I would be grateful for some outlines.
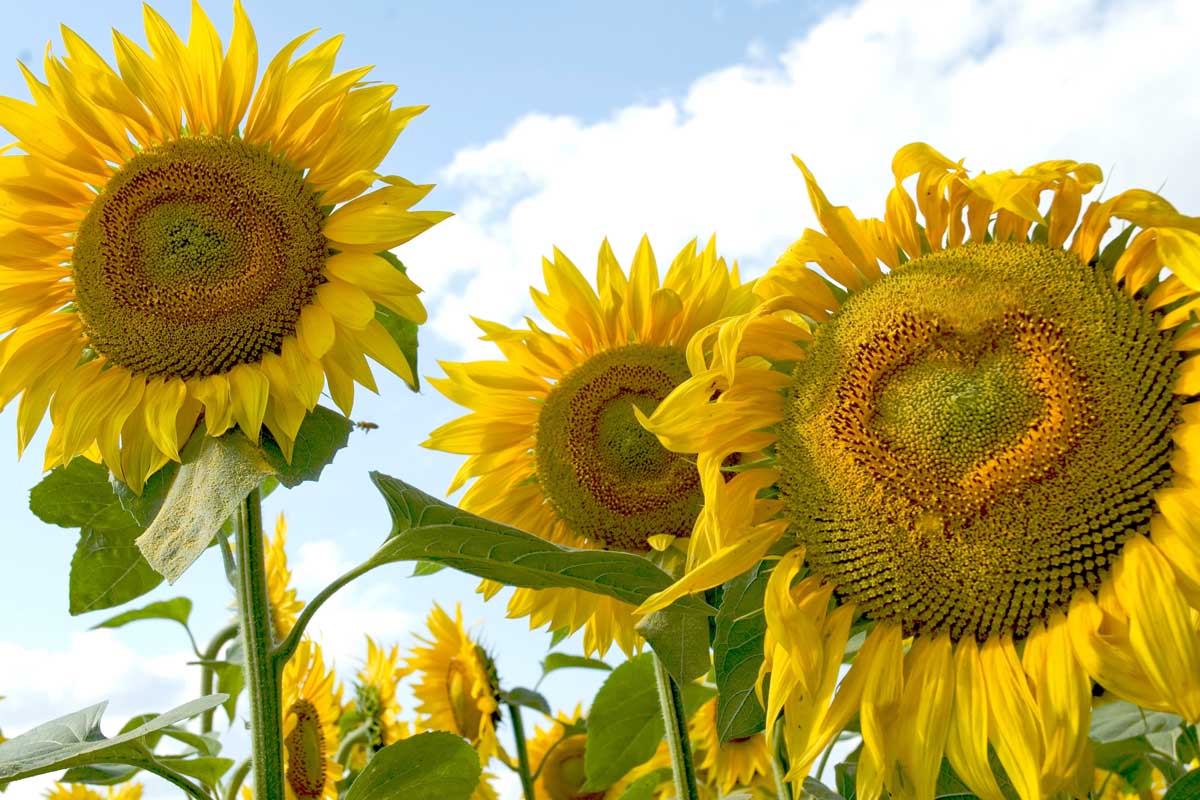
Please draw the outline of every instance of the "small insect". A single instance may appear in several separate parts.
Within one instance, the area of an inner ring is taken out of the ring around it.
[[[377,423],[363,420],[365,421],[358,421],[354,423],[354,427],[365,432],[376,430],[380,427]]]

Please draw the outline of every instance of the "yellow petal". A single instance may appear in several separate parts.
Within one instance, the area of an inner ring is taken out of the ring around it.
[[[967,638],[957,643],[954,656],[955,676],[955,697],[946,746],[946,755],[955,771],[974,794],[985,800],[1002,800],[1003,796],[988,761],[988,705],[986,681],[978,649],[973,638]]]
[[[1046,624],[1036,624],[1026,640],[1021,664],[1029,678],[1045,735],[1042,791],[1047,797],[1066,793],[1078,796],[1086,795],[1092,780],[1091,746],[1088,738],[1091,706],[1091,681],[1082,665],[1075,657],[1065,614],[1056,611]]]
[[[256,443],[259,439],[259,433],[266,410],[270,388],[268,378],[258,367],[247,364],[239,364],[228,372],[233,410],[233,417],[246,436]]]
[[[329,312],[320,304],[310,304],[303,309],[297,324],[296,337],[308,355],[314,359],[320,359],[332,348],[335,337],[335,331],[333,319]]]
[[[375,304],[363,290],[351,284],[335,279],[331,279],[317,288],[317,301],[338,323],[354,330],[362,330],[375,319]]]
[[[211,436],[219,436],[228,430],[234,423],[230,381],[227,376],[222,374],[209,376],[190,383],[189,387],[194,397],[202,403],[207,434]]]
[[[364,329],[353,334],[368,357],[376,361],[404,380],[411,387],[416,387],[416,380],[406,356],[392,337],[379,321],[372,320]]]
[[[858,764],[856,783],[857,796],[866,800],[878,800],[885,784],[891,785],[898,742],[895,734],[904,682],[903,667],[902,635],[899,626],[888,624],[877,624],[870,635],[879,639],[878,651],[874,654],[863,690],[860,713],[863,747]]]
[[[180,378],[160,379],[149,382],[146,387],[143,403],[146,430],[151,439],[163,454],[172,460],[179,461],[176,420],[186,398],[186,385]]]
[[[898,750],[906,781],[912,782],[911,790],[916,798],[932,798],[934,794],[946,744],[955,694],[955,673],[952,644],[948,636],[943,635],[936,639],[920,638],[915,642],[906,657],[904,687],[897,720]]]
[[[983,672],[987,677],[986,688],[989,714],[988,735],[1000,761],[1022,800],[1038,800],[1042,797],[1040,784],[1043,734],[1035,705],[1011,639],[1006,636],[993,636],[981,647],[980,656]]]

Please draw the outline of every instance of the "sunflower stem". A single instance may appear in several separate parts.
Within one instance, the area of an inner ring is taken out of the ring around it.
[[[782,734],[782,719],[778,719],[774,731],[774,741],[771,751],[771,758],[772,770],[775,783],[777,800],[793,800],[791,788],[786,779],[786,775],[789,769],[787,761],[784,738]],[[824,759],[817,775],[818,781],[824,769]]]
[[[260,488],[254,488],[240,506],[236,518],[235,534],[238,564],[238,605],[246,675],[245,682],[249,707],[254,780],[256,800],[284,800],[281,695],[281,665],[272,658],[272,628],[264,550]]]
[[[509,703],[508,707],[513,729],[513,734],[517,751],[519,772],[525,800],[536,800],[531,774],[526,741],[521,713],[519,705]]]
[[[200,696],[206,696],[213,693],[213,681],[215,673],[211,665],[218,657],[222,647],[237,636],[240,626],[236,624],[230,624],[221,630],[215,635],[201,655],[201,689]],[[211,708],[202,713],[200,725],[201,733],[207,733],[212,731],[216,708]]]
[[[671,760],[676,796],[679,800],[698,800],[698,793],[695,770],[686,727],[686,717],[680,687],[671,677],[657,654],[652,655],[661,709],[666,731],[666,736]]]

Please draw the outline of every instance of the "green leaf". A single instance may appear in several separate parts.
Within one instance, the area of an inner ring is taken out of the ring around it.
[[[188,757],[158,756],[157,761],[161,764],[180,773],[197,779],[209,787],[215,787],[223,776],[235,762],[231,759],[216,757]]]
[[[304,482],[318,480],[325,466],[331,463],[339,450],[346,446],[353,423],[342,414],[318,405],[314,410],[306,415],[296,436],[290,464],[286,459],[276,443],[268,437],[263,438],[263,449],[279,483],[290,489]]]
[[[116,529],[82,529],[71,563],[69,581],[69,613],[74,615],[118,606],[142,596],[162,583],[163,577],[151,567],[135,543],[143,531],[137,526]]]
[[[109,481],[107,468],[79,456],[65,466],[55,468],[30,491],[30,510],[44,522],[70,528],[108,529],[129,527],[136,521],[122,506]]]
[[[636,625],[636,629],[650,645],[673,678],[682,685],[707,673],[710,667],[709,646],[709,621],[707,617],[693,613],[679,612],[672,606],[646,616]]]
[[[1200,800],[1200,770],[1192,770],[1171,784],[1162,800]]]
[[[585,751],[585,771],[587,778],[583,791],[600,791],[610,786],[633,769],[652,758],[665,734],[665,729],[659,706],[652,654],[644,653],[617,667],[608,677],[596,695],[588,717],[588,733]]]
[[[805,777],[802,784],[803,792],[803,797],[810,798],[815,798],[815,800],[842,800],[841,796],[836,792],[817,780],[811,777]]]
[[[659,787],[673,780],[671,768],[660,768],[640,777],[627,786],[623,793],[619,796],[618,800],[653,800]]]
[[[413,570],[411,577],[419,577],[433,575],[445,569],[445,565],[437,564],[429,562],[418,561]]]
[[[465,740],[446,732],[427,732],[391,744],[377,752],[358,776],[345,796],[345,800],[469,800],[479,781],[481,771],[477,754]]]
[[[725,584],[720,608],[716,616],[713,643],[713,663],[718,690],[717,729],[721,742],[744,738],[763,730],[765,725],[765,712],[757,698],[755,688],[760,667],[763,661],[763,642],[767,625],[763,613],[763,599],[772,564],[761,562],[750,570]]]
[[[217,691],[228,696],[227,700],[223,703],[223,707],[229,719],[231,725],[235,718],[238,698],[244,687],[245,676],[244,667],[240,664],[225,662],[221,662],[212,666],[217,678]]]
[[[547,700],[543,695],[531,689],[518,687],[501,693],[501,701],[507,704],[524,706],[538,711],[552,718],[553,713]]]
[[[172,460],[147,478],[140,495],[133,492],[125,483],[110,476],[110,484],[121,505],[136,521],[139,526],[146,527],[151,523],[161,508],[169,490],[178,474],[180,465]]]
[[[1114,701],[1093,710],[1089,737],[1099,743],[1119,741],[1179,727],[1183,721],[1181,717],[1164,712],[1146,711],[1135,705],[1124,701]]]
[[[106,739],[100,729],[100,719],[108,703],[100,703],[35,727],[23,734],[0,744],[0,784],[14,781],[61,769],[91,764],[124,764],[132,766],[145,766],[153,756],[144,739],[149,735],[195,716],[219,704],[226,698],[222,695],[212,695],[190,701],[131,730]]]
[[[418,368],[418,325],[413,321],[377,304],[376,309],[376,318],[383,326],[402,351],[413,375],[414,383],[410,388],[414,391],[419,391],[420,387]],[[383,251],[378,254],[401,272],[407,272],[406,267],[395,254],[389,251]]]
[[[109,786],[129,781],[141,768],[112,764],[101,764],[97,765],[88,765],[70,768],[58,781],[65,784],[72,783]]]
[[[95,625],[92,629],[109,628],[118,628],[135,621],[154,619],[161,619],[174,621],[187,628],[192,608],[192,601],[185,597],[180,597],[169,600],[154,602],[142,608],[125,612]]]
[[[559,669],[570,668],[581,668],[611,671],[612,667],[602,660],[582,656],[556,652],[550,652],[542,662],[543,674],[548,674]]]
[[[204,436],[192,453],[186,453],[178,475],[170,488],[159,512],[146,530],[136,541],[149,564],[172,583],[182,575],[209,545],[224,522],[231,517],[250,491],[259,486],[272,471],[262,453],[240,431],[236,430],[219,437]]]
[[[519,530],[469,514],[382,473],[372,472],[370,477],[384,496],[392,516],[393,528],[389,538],[366,563],[372,567],[403,560],[422,560],[449,566],[474,575],[514,586],[537,588],[572,588],[607,595],[635,605],[672,584],[672,578],[645,558],[630,553],[599,550],[580,550],[558,546]],[[677,609],[704,614],[714,610],[697,597],[687,597],[675,604]]]

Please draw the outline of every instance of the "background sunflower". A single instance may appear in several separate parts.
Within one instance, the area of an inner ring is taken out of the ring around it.
[[[676,538],[689,536],[702,500],[699,479],[693,464],[666,451],[636,422],[635,413],[648,412],[688,375],[685,348],[692,334],[726,315],[746,310],[753,299],[749,288],[716,252],[714,239],[701,251],[692,241],[677,254],[661,281],[649,240],[642,239],[627,277],[606,242],[600,248],[595,289],[560,250],[542,264],[547,292],[531,289],[533,300],[547,321],[564,333],[552,333],[530,319],[525,330],[477,320],[486,340],[495,343],[505,360],[442,364],[448,377],[430,380],[437,389],[472,412],[434,430],[425,446],[468,456],[449,489],[453,492],[470,482],[461,499],[461,507],[570,546],[620,549],[651,555],[669,550]],[[516,588],[509,603],[510,617],[528,616],[532,626],[571,633],[583,627],[585,651],[604,654],[614,641],[629,655],[637,642],[630,606],[613,599],[574,590]],[[489,598],[501,587],[485,582],[482,589]]]

